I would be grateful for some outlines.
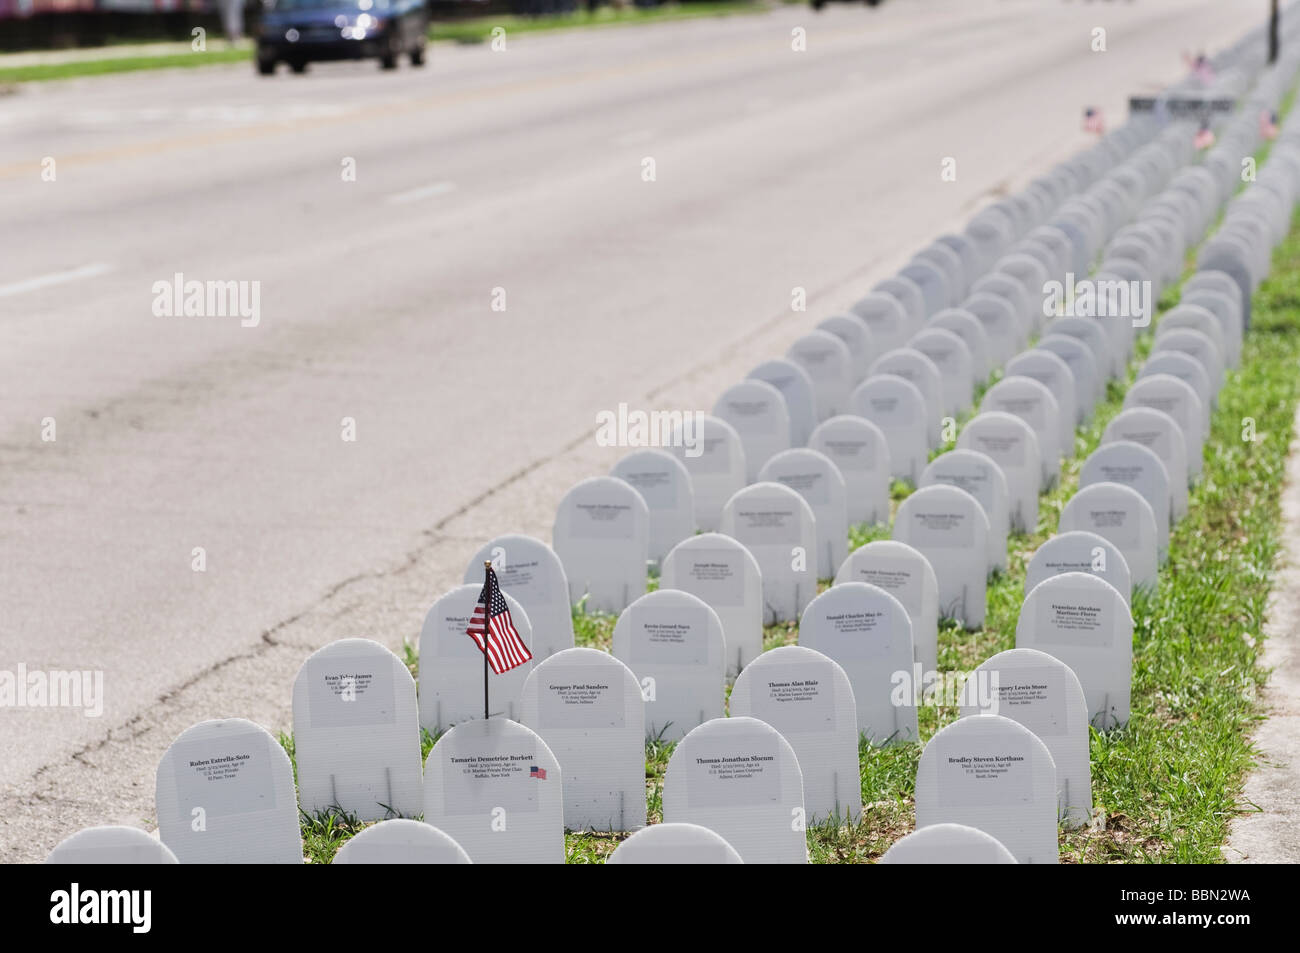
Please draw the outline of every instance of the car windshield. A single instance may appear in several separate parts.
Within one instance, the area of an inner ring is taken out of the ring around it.
[[[388,9],[390,0],[275,0],[272,10],[281,11],[327,10],[363,11]]]

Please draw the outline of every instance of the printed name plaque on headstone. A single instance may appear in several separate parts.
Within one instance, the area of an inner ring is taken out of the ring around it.
[[[1132,579],[1128,565],[1121,551],[1110,541],[1092,532],[1079,530],[1058,533],[1046,541],[1035,551],[1027,566],[1023,592],[1027,595],[1040,583],[1051,577],[1069,572],[1090,572],[1104,579],[1117,589],[1128,604],[1131,600]]]
[[[845,482],[834,462],[824,454],[809,448],[787,450],[771,458],[759,473],[759,481],[784,485],[797,492],[808,503],[814,514],[817,543],[818,578],[829,578],[847,555],[848,520],[847,515],[847,494]]]
[[[1005,570],[1007,566],[1007,543],[1009,531],[1008,485],[1006,478],[998,464],[981,452],[969,449],[955,449],[936,457],[923,472],[919,486],[944,485],[955,486],[968,492],[979,502],[990,524],[988,539],[988,570]]]
[[[775,387],[785,401],[790,429],[789,446],[804,446],[817,421],[816,392],[812,378],[802,365],[788,358],[765,360],[746,375],[747,379],[765,382]],[[765,461],[759,459],[758,465]]]
[[[980,405],[980,412],[1000,411],[1018,417],[1031,427],[1037,440],[1041,465],[1040,490],[1047,490],[1058,480],[1061,470],[1060,409],[1050,390],[1040,382],[1032,378],[1021,376],[1005,377],[986,391]]]
[[[877,346],[871,331],[866,321],[854,313],[832,315],[818,323],[817,328],[835,335],[847,346],[852,359],[851,363],[850,386],[855,386],[866,377],[871,362],[877,354],[885,350]]]
[[[645,715],[642,691],[632,670],[612,655],[590,648],[573,648],[556,655],[536,666],[525,682],[520,696],[521,722],[536,731],[559,761],[564,775],[564,824],[570,830],[633,831],[646,825],[645,756]]]
[[[1059,411],[1058,422],[1059,445],[1064,455],[1072,455],[1075,429],[1080,420],[1075,398],[1076,387],[1073,376],[1065,362],[1053,352],[1036,348],[1021,353],[1007,362],[1004,380],[1019,377],[1026,377],[1039,381],[1051,392]]]
[[[464,722],[442,736],[430,752],[425,767],[424,821],[449,835],[464,849],[473,863],[561,864],[565,862],[564,815],[561,766],[544,741],[528,727],[505,718]]]
[[[925,556],[909,545],[892,540],[875,540],[852,552],[836,575],[834,585],[839,586],[851,582],[860,582],[880,588],[894,596],[903,606],[908,615],[911,627],[915,663],[920,663],[924,671],[937,671],[938,584],[933,568]]]
[[[1030,648],[1018,648],[998,653],[977,667],[967,680],[975,680],[975,690],[964,690],[961,717],[985,714],[996,714],[1012,719],[1033,732],[1049,749],[1056,767],[1058,817],[1067,827],[1077,828],[1089,823],[1092,807],[1088,720],[1085,695],[1077,677],[1070,667],[1055,656]]]
[[[812,509],[800,494],[786,486],[775,483],[757,483],[737,492],[724,508],[722,532],[740,542],[754,557],[759,564],[763,591],[764,625],[795,620],[816,593],[819,567],[815,518]]]
[[[879,864],[1016,864],[1016,859],[997,839],[977,829],[963,824],[943,823],[921,828],[895,842],[881,858]]]
[[[731,427],[740,438],[745,464],[745,481],[752,482],[767,459],[791,446],[791,420],[785,399],[775,386],[764,381],[750,379],[743,381],[727,389],[714,405],[713,414]]]
[[[1019,532],[1031,532],[1037,527],[1040,485],[1042,480],[1042,464],[1036,436],[1028,424],[1019,417],[999,411],[985,411],[970,419],[959,433],[956,443],[958,449],[976,451],[991,459],[1002,471],[1007,487],[1007,511],[1009,528]]]
[[[310,815],[336,807],[367,822],[396,816],[413,817],[420,814],[422,797],[421,748],[415,682],[401,659],[379,643],[366,639],[344,639],[332,643],[311,654],[300,668],[293,685],[293,733],[300,807]]]
[[[744,449],[740,436],[730,424],[716,416],[700,414],[693,440],[688,443],[683,435],[672,449],[689,473],[692,486],[696,528],[704,532],[716,532],[720,525],[722,507],[731,496],[748,483]]]
[[[949,485],[936,485],[920,488],[903,501],[897,512],[893,529],[893,539],[911,545],[929,561],[935,572],[939,587],[938,596],[940,617],[958,620],[967,629],[976,629],[982,626],[985,617],[989,522],[977,500],[964,490]]]
[[[938,327],[930,326],[919,332],[910,339],[907,346],[920,352],[929,358],[938,369],[941,377],[941,389],[944,412],[950,415],[958,414],[969,406],[973,397],[974,377],[970,352],[964,342],[954,333]]]
[[[873,291],[857,301],[850,307],[850,311],[864,321],[872,334],[875,351],[881,353],[902,346],[911,333],[911,321],[904,305],[893,295]]]
[[[656,564],[680,541],[694,534],[696,526],[692,485],[689,473],[681,462],[666,450],[644,449],[629,454],[621,459],[609,474],[625,481],[640,493],[649,510],[649,559]]]
[[[682,823],[659,823],[644,828],[623,841],[608,858],[606,864],[673,864],[684,865],[743,864],[740,855],[725,839],[715,832],[696,824]]]
[[[916,825],[920,829],[939,823],[959,823],[984,831],[1004,845],[1020,863],[1058,864],[1056,769],[1049,749],[1029,729],[1003,715],[979,715],[960,719],[939,730],[927,743],[921,755],[915,786]]]
[[[1159,565],[1167,560],[1168,553],[1171,509],[1168,472],[1156,454],[1146,446],[1130,441],[1117,441],[1103,444],[1090,454],[1080,469],[1079,484],[1081,488],[1097,483],[1117,483],[1130,486],[1139,492],[1150,504],[1157,528],[1157,556]]]
[[[158,839],[140,829],[127,826],[110,825],[83,829],[60,842],[46,858],[45,864],[93,865],[116,864],[177,864],[178,860],[169,848]]]
[[[1189,506],[1188,486],[1190,481],[1187,464],[1186,444],[1182,429],[1170,415],[1151,407],[1133,407],[1121,412],[1107,425],[1102,437],[1102,444],[1118,441],[1134,442],[1145,446],[1156,454],[1164,465],[1169,478],[1171,517],[1173,521],[1181,520],[1187,513]]]
[[[782,646],[765,653],[739,676],[730,696],[731,715],[753,717],[776,728],[794,749],[803,777],[804,800],[809,824],[835,819],[844,824],[857,822],[862,812],[857,718],[853,690],[847,675],[838,663],[811,648],[800,646]]]
[[[1032,648],[1054,656],[1070,667],[1078,678],[1085,695],[1088,721],[1100,731],[1121,726],[1129,720],[1132,673],[1132,618],[1123,596],[1102,578],[1088,573],[1066,573],[1046,579],[1031,591],[1022,605],[1016,633],[1016,648]]]
[[[586,611],[619,612],[645,591],[649,541],[649,510],[640,493],[625,481],[609,476],[584,479],[568,492],[559,505],[553,531],[553,547],[562,562],[569,585],[570,600],[574,605],[587,595]]]
[[[477,551],[466,567],[463,582],[481,590],[484,562],[491,561],[503,592],[517,601],[524,608],[530,623],[536,627],[529,647],[536,663],[561,650],[573,647],[574,637],[567,579],[560,559],[547,544],[533,537],[520,534],[506,534],[493,539]]]
[[[1130,572],[1133,590],[1156,587],[1158,580],[1157,530],[1154,513],[1145,498],[1132,486],[1110,483],[1096,483],[1081,488],[1066,504],[1060,516],[1059,529],[1061,533],[1076,530],[1088,531],[1103,537],[1119,549]]]
[[[472,864],[468,854],[451,836],[427,823],[406,819],[390,819],[365,829],[342,845],[331,864]]]
[[[926,462],[929,447],[924,425],[929,416],[921,390],[905,378],[890,374],[877,374],[867,378],[851,395],[851,405],[854,413],[876,425],[884,435],[889,449],[889,474],[894,478],[915,483]]]
[[[1155,374],[1150,376],[1139,376],[1124,398],[1123,408],[1148,407],[1161,411],[1172,417],[1182,430],[1186,445],[1189,476],[1193,480],[1199,478],[1203,468],[1204,442],[1208,435],[1208,421],[1199,398],[1190,384],[1170,374]]]
[[[833,333],[818,329],[801,336],[790,346],[786,356],[806,370],[813,383],[815,409],[819,422],[847,411],[849,395],[857,379],[857,373],[849,347]]]
[[[944,397],[941,374],[933,361],[919,351],[909,347],[904,347],[887,352],[879,357],[872,365],[869,372],[869,378],[884,374],[892,375],[906,379],[916,386],[923,396],[926,413],[926,418],[916,424],[925,437],[927,449],[938,446],[944,411]],[[852,405],[855,411],[874,420],[874,416],[863,412],[860,404],[856,403]]]
[[[806,822],[801,771],[793,747],[773,727],[752,717],[718,718],[694,729],[675,748],[665,772],[662,797],[664,822],[698,824],[718,833],[738,852],[745,863],[807,863]]]
[[[665,559],[660,578],[660,590],[680,590],[698,597],[716,612],[723,627],[727,677],[733,677],[763,650],[763,599],[761,570],[755,557],[737,540],[719,533],[705,533],[683,541]]]
[[[303,858],[298,809],[291,762],[274,736],[249,720],[234,718],[201,722],[182,732],[164,753],[156,773],[156,807],[160,839],[181,863],[302,864]]]
[[[888,523],[890,496],[890,455],[887,438],[878,425],[860,416],[840,415],[820,424],[809,439],[809,449],[822,453],[836,465],[845,482],[847,519],[851,525]]]
[[[620,615],[613,633],[613,654],[633,672],[641,688],[645,706],[646,738],[676,742],[690,730],[708,720],[722,716],[725,686],[724,631],[718,614],[703,600],[685,591],[662,588],[639,598]]]
[[[476,643],[466,632],[483,585],[461,585],[438,598],[427,614],[419,638],[418,700],[421,726],[433,733],[472,719],[481,719],[483,714],[483,655]],[[530,616],[510,594],[503,591],[515,629],[534,657],[531,661],[503,673],[490,675],[489,699],[491,712],[513,718],[518,716],[518,696],[528,672],[542,660],[533,647],[533,629]]]
[[[863,582],[845,582],[826,590],[809,605],[800,622],[799,645],[816,651],[837,663],[849,679],[856,704],[857,731],[876,746],[917,740],[916,693],[905,690],[915,681],[915,660],[910,620],[900,601],[883,589]]]

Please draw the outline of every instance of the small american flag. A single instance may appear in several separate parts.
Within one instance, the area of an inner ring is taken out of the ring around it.
[[[1260,133],[1262,138],[1266,140],[1275,140],[1278,134],[1277,116],[1276,112],[1265,110],[1260,113]]]
[[[1084,111],[1083,131],[1099,135],[1105,134],[1105,121],[1100,109],[1089,107]]]
[[[548,779],[546,770],[537,766],[530,766],[530,771],[529,775],[531,779],[544,780]]]
[[[489,563],[485,568],[485,582],[474,611],[467,633],[485,653],[492,670],[497,674],[502,674],[531,660],[532,655],[514,627],[506,601],[500,589],[497,576]]]
[[[1202,124],[1194,139],[1194,145],[1197,150],[1204,150],[1210,148],[1216,141],[1215,135],[1207,124]]]

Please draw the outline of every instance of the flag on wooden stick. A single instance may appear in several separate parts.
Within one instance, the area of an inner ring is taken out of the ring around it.
[[[531,660],[532,656],[513,624],[506,600],[500,589],[497,577],[489,562],[485,566],[485,580],[467,632],[485,654],[492,669],[496,674],[502,674]]]

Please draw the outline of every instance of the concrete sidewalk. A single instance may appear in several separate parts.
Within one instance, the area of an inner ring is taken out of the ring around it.
[[[1259,760],[1248,778],[1239,805],[1245,812],[1232,821],[1230,837],[1222,852],[1230,863],[1300,863],[1300,412],[1293,428],[1286,484],[1281,503],[1284,526],[1283,551],[1267,613],[1263,663],[1273,670],[1262,697],[1269,717],[1261,722],[1254,738]]]

